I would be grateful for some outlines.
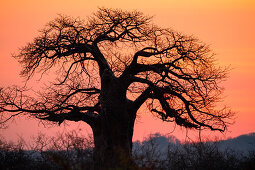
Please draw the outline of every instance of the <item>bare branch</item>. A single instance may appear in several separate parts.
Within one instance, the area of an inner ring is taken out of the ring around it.
[[[229,120],[234,114],[226,108],[217,110],[215,106],[220,101],[223,88],[219,85],[226,77],[229,69],[216,66],[214,55],[210,48],[196,38],[182,34],[171,29],[162,29],[151,23],[151,18],[138,11],[125,11],[118,9],[99,8],[98,12],[94,13],[86,22],[80,19],[61,15],[49,23],[40,31],[40,35],[20,50],[14,57],[18,59],[23,68],[21,75],[29,79],[36,73],[44,74],[53,70],[56,81],[51,83],[45,89],[34,94],[26,89],[20,89],[16,87],[0,89],[0,108],[1,120],[8,120],[19,114],[26,114],[40,119],[61,123],[65,120],[78,121],[84,121],[93,126],[97,120],[107,120],[112,123],[127,122],[134,121],[136,113],[143,103],[147,103],[151,112],[155,113],[163,121],[175,122],[181,126],[198,129],[207,128],[214,130],[224,131]],[[133,100],[126,99],[130,93],[137,97]],[[9,111],[11,115],[5,117]],[[132,119],[126,115],[133,115]]]

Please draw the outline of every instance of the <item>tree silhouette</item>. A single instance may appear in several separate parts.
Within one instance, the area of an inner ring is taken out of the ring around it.
[[[222,88],[218,84],[226,78],[227,69],[216,66],[214,56],[209,47],[193,37],[184,35],[171,29],[163,29],[151,23],[151,18],[140,12],[134,11],[130,12],[117,9],[101,8],[86,20],[61,15],[46,25],[44,29],[40,31],[40,35],[21,49],[14,57],[19,61],[23,68],[21,75],[29,80],[35,73],[44,76],[50,73],[57,78],[46,89],[33,95],[26,88],[10,87],[0,89],[0,108],[2,123],[19,114],[25,114],[42,120],[54,122],[60,125],[64,120],[75,121],[82,121],[90,125],[93,131],[95,148],[94,153],[95,169],[114,167],[123,167],[132,162],[131,157],[133,129],[138,110],[145,102],[150,111],[164,121],[173,122],[186,128],[206,129],[225,131],[228,120],[233,115],[227,108],[217,109],[215,104],[219,101]]]

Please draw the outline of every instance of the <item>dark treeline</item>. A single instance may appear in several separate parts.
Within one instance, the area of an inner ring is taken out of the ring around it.
[[[177,139],[173,137],[167,137],[158,134],[154,135],[151,135],[142,142],[137,142],[133,143],[133,157],[138,166],[143,170],[171,170],[223,170],[251,170],[255,169],[255,150],[251,150],[248,152],[242,152],[229,148],[220,148],[218,141],[212,142],[190,142],[182,143]],[[57,170],[68,169],[74,170],[79,169],[91,169],[93,161],[93,141],[91,136],[87,137],[80,136],[77,132],[73,131],[65,134],[59,134],[54,137],[47,137],[46,135],[40,134],[33,139],[33,144],[27,144],[21,140],[17,143],[7,142],[3,137],[0,141],[0,169],[6,170],[41,169]]]

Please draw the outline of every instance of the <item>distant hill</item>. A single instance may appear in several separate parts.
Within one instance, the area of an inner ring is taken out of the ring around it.
[[[255,133],[249,133],[251,134],[242,135],[235,138],[232,138],[225,140],[214,142],[220,151],[232,150],[238,153],[247,154],[251,151],[255,151]],[[134,149],[138,149],[141,147],[145,148],[152,147],[152,145],[158,149],[161,153],[163,153],[168,149],[169,145],[173,147],[178,146],[182,145],[181,144],[180,140],[179,140],[173,136],[168,136],[168,137],[158,134],[160,133],[155,133],[157,134],[152,135],[147,139],[142,142],[135,142],[133,143],[133,147]],[[213,143],[211,142],[206,142],[209,143]]]
[[[220,150],[231,149],[237,152],[249,153],[247,152],[251,151],[255,151],[255,133],[249,133],[251,134],[242,135],[235,138],[231,138],[226,140],[222,140],[218,142],[218,145]]]

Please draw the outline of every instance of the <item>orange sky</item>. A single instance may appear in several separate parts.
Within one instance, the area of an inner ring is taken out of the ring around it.
[[[255,108],[254,104],[255,88],[255,24],[254,20],[255,16],[255,0],[249,0],[164,0],[131,0],[127,1],[113,0],[39,0],[0,0],[0,86],[6,86],[12,84],[21,84],[21,79],[17,77],[20,69],[18,63],[11,57],[11,53],[16,52],[18,48],[30,41],[37,35],[37,31],[47,22],[56,17],[58,13],[74,16],[85,17],[89,15],[99,7],[105,7],[120,8],[130,10],[135,9],[154,16],[155,23],[164,27],[170,27],[181,32],[194,35],[211,46],[215,53],[220,65],[231,65],[233,69],[230,74],[228,81],[223,84],[226,88],[224,102],[230,106],[237,114],[236,123],[229,128],[230,131],[224,134],[204,132],[204,134],[218,135],[222,138],[229,137],[233,137],[238,135],[255,131]],[[35,135],[40,131],[51,134],[56,132],[70,129],[85,128],[85,132],[90,132],[89,128],[81,123],[77,123],[68,127],[57,127],[45,128],[36,121],[21,118],[4,130],[0,130],[0,134],[9,139],[14,139],[19,135],[27,138],[30,136]],[[135,127],[134,140],[141,139],[151,133],[160,132],[164,134],[171,132],[174,128],[174,124],[166,124],[154,118],[148,113],[143,113],[138,120]],[[185,138],[186,131],[178,128],[170,135],[174,135],[181,139]]]

